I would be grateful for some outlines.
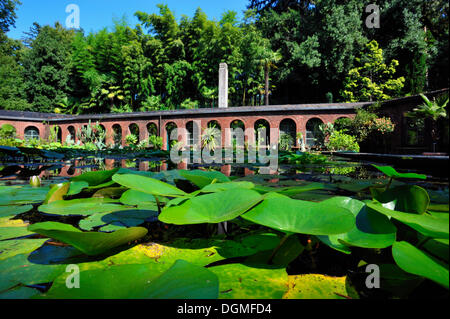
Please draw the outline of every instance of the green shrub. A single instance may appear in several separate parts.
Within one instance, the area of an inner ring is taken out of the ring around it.
[[[126,136],[126,143],[130,146],[136,146],[138,142],[138,138],[137,136],[133,134],[130,134]]]
[[[155,135],[151,135],[149,138],[149,143],[154,149],[161,150],[163,145],[163,138]]]
[[[291,149],[294,144],[294,139],[289,135],[284,133],[282,134],[281,135],[279,141],[279,149],[285,151],[287,151]]]
[[[347,134],[341,131],[335,131],[330,137],[328,142],[326,145],[327,149],[331,151],[350,151],[359,152],[360,150],[359,144],[357,142],[355,137]]]
[[[0,129],[0,139],[14,139],[16,135],[16,131],[15,127],[10,124],[4,124]]]

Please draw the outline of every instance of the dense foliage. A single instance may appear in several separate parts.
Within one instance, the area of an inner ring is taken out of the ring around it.
[[[15,23],[18,0],[0,0],[0,105],[1,109],[71,113],[75,114],[141,111],[182,108],[212,107],[216,106],[219,63],[226,62],[229,66],[229,89],[230,105],[249,105],[366,100],[379,100],[406,94],[413,94],[448,86],[448,3],[440,0],[429,1],[381,0],[381,28],[368,30],[365,25],[365,4],[355,0],[343,2],[332,0],[311,1],[277,0],[253,0],[249,2],[249,9],[240,21],[236,12],[225,12],[219,21],[209,19],[200,8],[192,17],[183,16],[178,20],[167,6],[159,5],[159,14],[136,13],[140,23],[133,28],[125,20],[115,21],[113,28],[87,34],[82,30],[67,30],[58,23],[53,26],[41,26],[35,23],[22,41],[8,39],[5,34]]]

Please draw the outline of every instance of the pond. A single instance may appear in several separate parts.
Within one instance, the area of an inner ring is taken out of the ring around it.
[[[285,152],[280,154],[278,170],[272,171],[250,164],[215,165],[173,164],[165,154],[146,154],[142,157],[106,154],[68,158],[21,159],[4,156],[0,166],[0,298],[140,299],[145,298],[216,299],[327,299],[448,297],[448,177],[426,175],[422,172],[366,162],[350,161],[340,157]],[[382,288],[374,289],[367,285],[367,265],[376,265]],[[71,284],[77,286],[77,277],[81,282],[80,289],[71,289]],[[79,277],[71,276],[73,269],[79,272]],[[30,187],[30,177],[38,184]],[[106,290],[97,287],[115,287]]]

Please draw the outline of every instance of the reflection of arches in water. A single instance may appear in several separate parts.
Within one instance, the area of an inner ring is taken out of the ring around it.
[[[192,146],[200,144],[199,143],[200,131],[199,126],[195,121],[191,121],[186,124],[187,135],[188,133],[187,140],[188,146]]]
[[[280,124],[280,136],[283,134],[289,135],[292,139],[295,146],[296,143],[296,133],[297,129],[295,121],[289,118],[288,119],[284,119]]]
[[[76,170],[74,165],[71,165],[67,171],[67,175],[71,176],[75,174]]]
[[[264,145],[268,145],[270,142],[270,125],[268,121],[264,119],[260,119],[255,122],[254,128],[255,132],[255,136],[259,144],[263,143]],[[265,129],[265,133],[263,136],[263,129]]]
[[[171,122],[166,125],[166,133],[167,149],[170,150],[171,148],[171,144],[172,140],[171,139],[173,134],[174,138],[178,133],[177,126],[175,123]],[[173,140],[176,141],[178,141],[178,136],[177,138]],[[174,132],[172,131],[177,130]]]
[[[116,124],[112,126],[113,131],[113,135],[114,145],[116,146],[120,146],[122,143],[122,129],[120,125],[118,124]]]
[[[317,145],[317,138],[319,137],[320,133],[320,128],[319,128],[323,123],[323,121],[318,118],[313,118],[308,121],[306,125],[306,142],[307,146],[312,147]]]
[[[39,130],[37,127],[31,126],[29,126],[25,128],[24,135],[25,140],[38,139],[40,138]]]
[[[132,134],[137,137],[138,144],[140,141],[140,133],[139,126],[135,123],[133,123],[129,125],[129,130],[130,134]]]
[[[157,125],[154,123],[151,123],[147,124],[148,137],[149,136],[153,136],[151,135],[158,136],[159,136],[158,129]]]

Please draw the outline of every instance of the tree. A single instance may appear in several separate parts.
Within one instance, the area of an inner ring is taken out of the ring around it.
[[[259,55],[258,61],[264,69],[265,87],[264,91],[265,99],[265,105],[269,105],[269,74],[271,69],[275,67],[276,63],[278,63],[282,58],[282,57],[279,51],[274,52],[270,48],[266,46],[262,46],[257,54]]]
[[[0,0],[0,33],[4,33],[6,34],[10,29],[10,27],[14,27],[15,23],[15,19],[17,18],[15,11],[17,6],[22,4],[19,0]]]
[[[350,70],[347,77],[344,85],[344,89],[341,93],[342,97],[348,102],[369,101],[380,101],[388,99],[398,94],[403,87],[405,80],[404,76],[394,79],[393,77],[396,72],[396,68],[398,65],[398,60],[392,60],[388,66],[383,56],[383,51],[379,47],[377,42],[373,40],[367,44],[365,50],[362,52],[360,57],[356,59],[358,66]]]
[[[73,38],[74,32],[64,29],[58,22],[55,27],[45,26],[41,28],[36,38],[32,41],[31,48],[24,56],[23,60],[26,89],[29,102],[33,104],[34,110],[42,112],[52,112],[57,103],[67,96],[70,90],[69,86],[70,72],[70,52],[71,42]]]

